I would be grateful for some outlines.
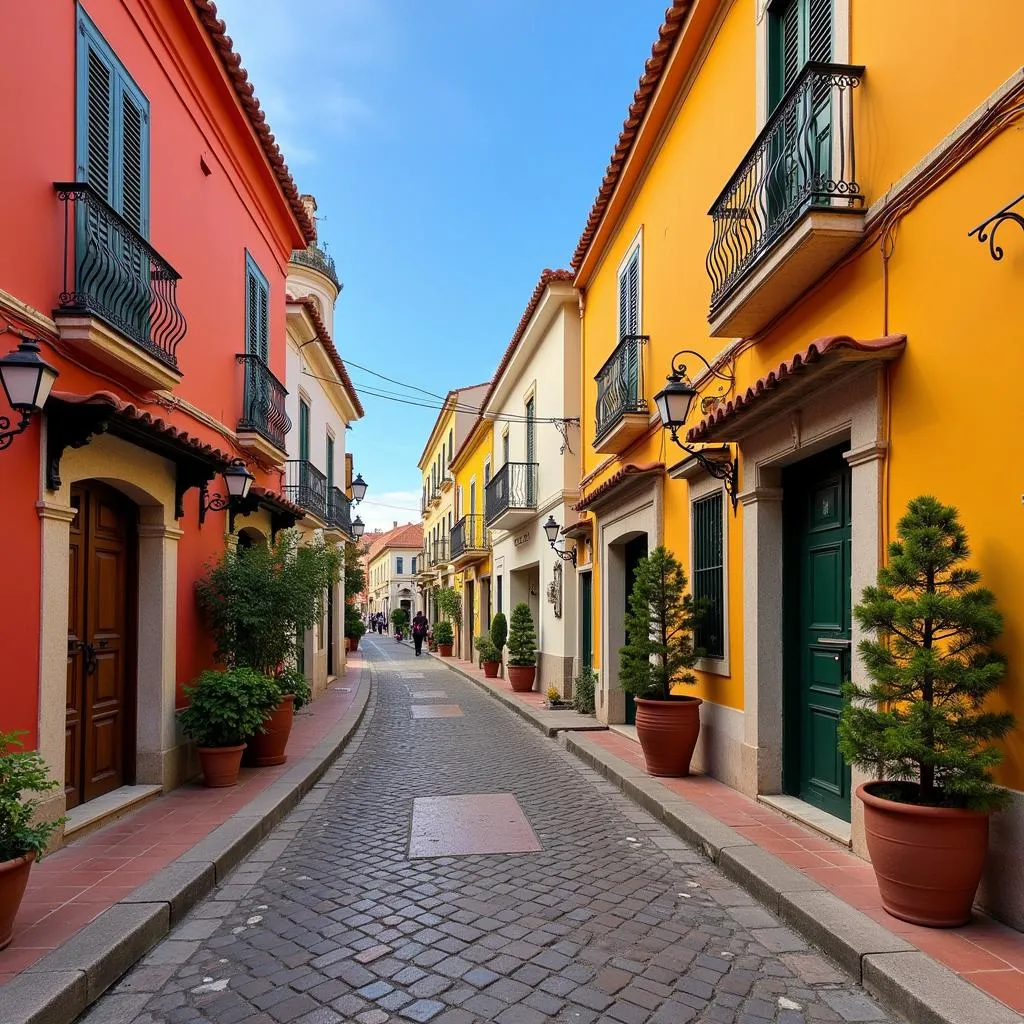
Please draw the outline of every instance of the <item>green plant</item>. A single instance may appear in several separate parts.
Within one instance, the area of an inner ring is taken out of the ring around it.
[[[240,745],[262,728],[265,719],[280,702],[281,691],[276,680],[249,668],[237,668],[228,671],[210,670],[202,673],[195,684],[185,687],[184,691],[191,703],[179,713],[182,730],[201,747],[226,747]]]
[[[546,692],[546,697],[549,702],[559,702],[562,698],[561,693],[556,686],[550,686]]]
[[[311,702],[312,698],[312,693],[310,685],[305,675],[301,672],[294,668],[288,668],[281,672],[276,678],[278,684],[280,697],[290,694],[294,695],[294,709],[297,710]]]
[[[498,612],[494,616],[491,623],[490,632],[491,641],[499,652],[499,658],[507,642],[508,634],[508,625],[506,616],[502,612]]]
[[[435,590],[435,605],[444,620],[459,625],[462,620],[462,604],[460,594],[452,587],[440,587]]]
[[[671,699],[673,685],[694,683],[697,679],[690,670],[697,659],[693,644],[693,631],[698,618],[691,595],[686,591],[686,575],[681,565],[665,547],[659,546],[638,563],[625,620],[627,642],[620,650],[620,685],[625,692],[646,699]]]
[[[365,634],[367,628],[354,605],[346,604],[344,615],[344,635],[351,639],[359,638]]]
[[[509,635],[507,643],[509,651],[509,665],[522,667],[535,665],[537,658],[536,648],[537,638],[531,613],[528,605],[524,602],[520,602],[512,609]]]
[[[0,863],[34,853],[40,860],[53,834],[66,821],[64,817],[43,821],[35,821],[41,801],[33,798],[26,798],[26,794],[49,792],[59,787],[59,783],[50,777],[46,763],[38,751],[25,751],[19,737],[27,734],[23,732],[0,732]]]
[[[454,642],[454,632],[451,623],[445,621],[441,621],[434,625],[434,640],[437,645],[452,645]]]
[[[390,613],[390,619],[393,625],[396,629],[400,629],[404,631],[408,628],[409,620],[409,616],[408,612],[405,608],[400,607],[392,609]]]
[[[595,714],[595,695],[597,679],[597,673],[591,668],[583,668],[574,680],[573,695],[573,702],[575,710],[582,714]]]
[[[229,668],[249,667],[269,676],[296,658],[300,635],[315,625],[323,615],[326,590],[337,582],[341,564],[341,554],[325,544],[298,545],[295,531],[282,531],[274,545],[259,545],[226,552],[196,585],[198,602],[215,641],[217,658]]]
[[[998,687],[1007,669],[1004,657],[989,646],[1002,632],[1002,619],[992,593],[979,585],[980,573],[963,565],[971,551],[956,509],[928,495],[913,499],[897,525],[897,539],[888,546],[889,563],[878,571],[877,586],[866,587],[854,612],[859,624],[878,638],[861,640],[858,649],[872,683],[863,688],[849,683],[839,729],[840,749],[848,760],[892,784],[874,791],[878,796],[906,803],[996,810],[1008,800],[1008,793],[992,783],[991,770],[1004,756],[993,744],[1014,726],[1011,713],[985,710],[986,698]]]
[[[487,662],[496,662],[501,660],[501,655],[499,651],[488,634],[483,634],[475,638],[474,642],[474,646],[479,656],[480,663]]]

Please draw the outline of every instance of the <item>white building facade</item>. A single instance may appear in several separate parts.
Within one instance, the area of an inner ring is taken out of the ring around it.
[[[424,603],[418,579],[422,557],[423,533],[420,523],[395,527],[376,541],[368,554],[369,615],[384,613],[390,629],[390,612],[396,608],[405,608],[410,622],[418,611],[424,610]]]

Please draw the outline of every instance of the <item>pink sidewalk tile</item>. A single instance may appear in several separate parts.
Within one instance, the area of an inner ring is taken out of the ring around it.
[[[188,784],[52,854],[34,868],[16,923],[12,944],[0,954],[0,985],[70,938],[79,929],[186,852],[273,783],[320,742],[333,729],[355,700],[365,665],[361,652],[352,652],[346,677],[347,693],[334,688],[334,682],[317,701],[297,713],[288,746],[289,761],[284,765],[266,768],[243,768],[238,785],[230,789],[208,789],[196,784]]]

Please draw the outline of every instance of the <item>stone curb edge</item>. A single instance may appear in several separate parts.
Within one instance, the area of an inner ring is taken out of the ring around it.
[[[1023,1018],[923,952],[699,807],[671,793],[650,776],[600,747],[583,734],[562,732],[558,737],[559,743],[719,867],[728,876],[770,908],[787,924],[843,966],[865,989],[898,1015],[917,1024],[1019,1024]]]
[[[460,666],[450,663],[449,659],[441,658],[431,652],[427,652],[433,660],[472,683],[479,689],[492,697],[550,738],[555,737],[565,732],[607,731],[607,727],[595,721],[593,725],[582,726],[578,725],[558,726],[541,718],[541,714],[563,715],[567,713],[562,711],[540,712],[487,685]]]
[[[5,1024],[70,1024],[170,932],[193,907],[219,884],[265,836],[309,793],[349,743],[364,718],[369,701],[373,671],[368,662],[362,669],[356,697],[337,725],[306,755],[294,763],[280,778],[168,867],[98,916],[64,943],[0,987],[0,1020]]]

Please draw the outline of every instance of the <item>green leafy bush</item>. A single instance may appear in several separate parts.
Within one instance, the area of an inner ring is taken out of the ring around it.
[[[456,624],[461,624],[462,614],[462,603],[460,594],[453,587],[441,587],[435,589],[435,605],[444,620]]]
[[[1004,657],[989,646],[1003,630],[992,592],[980,586],[980,573],[963,565],[971,551],[956,509],[928,495],[914,499],[897,525],[897,540],[889,544],[889,563],[879,570],[876,586],[866,588],[854,613],[863,630],[875,632],[877,639],[863,639],[858,649],[871,682],[865,689],[849,683],[839,730],[840,749],[849,761],[891,784],[874,792],[879,796],[900,802],[994,810],[1005,804],[1010,795],[992,782],[991,770],[1004,756],[992,743],[1010,732],[1014,723],[1011,713],[985,710],[986,699],[998,687],[1007,669]]]
[[[289,668],[280,673],[276,678],[281,698],[290,694],[294,695],[294,709],[297,710],[311,702],[312,698],[312,692],[309,682],[303,673],[294,668]]]
[[[529,607],[525,602],[520,602],[512,610],[509,635],[507,644],[509,651],[509,665],[522,667],[535,665],[537,658],[537,638],[533,620]]]
[[[575,710],[582,714],[595,714],[595,696],[597,680],[597,673],[591,668],[583,668],[574,680],[573,695],[573,703]]]
[[[196,683],[183,689],[190,703],[179,715],[183,731],[201,747],[226,747],[239,745],[261,730],[266,717],[280,704],[281,692],[279,685],[274,679],[248,668],[238,668],[226,671],[209,670],[201,674]]]
[[[479,656],[480,662],[497,662],[501,660],[501,655],[499,651],[488,634],[483,634],[475,638],[474,642],[474,646]]]
[[[367,628],[358,612],[354,606],[346,603],[344,613],[344,635],[351,639],[356,639],[362,637],[365,633]]]
[[[408,612],[405,608],[399,607],[391,610],[390,615],[390,621],[396,630],[400,628],[403,632],[407,630],[409,623],[409,616]]]
[[[498,612],[494,616],[491,623],[490,632],[491,641],[500,653],[504,648],[507,642],[508,634],[508,625],[506,616],[502,612]]]
[[[697,659],[692,635],[698,619],[691,595],[686,590],[686,575],[681,565],[665,547],[659,546],[638,563],[625,620],[627,643],[620,650],[620,685],[625,692],[646,699],[671,699],[673,685],[696,683],[696,678],[690,670]]]
[[[0,863],[32,853],[41,858],[53,834],[66,820],[62,817],[47,821],[34,821],[41,802],[26,795],[49,792],[59,787],[59,783],[50,777],[46,763],[38,751],[24,751],[20,738],[25,732],[0,732]]]
[[[454,643],[454,632],[451,624],[446,621],[440,621],[434,625],[434,640],[437,645],[450,645]]]

